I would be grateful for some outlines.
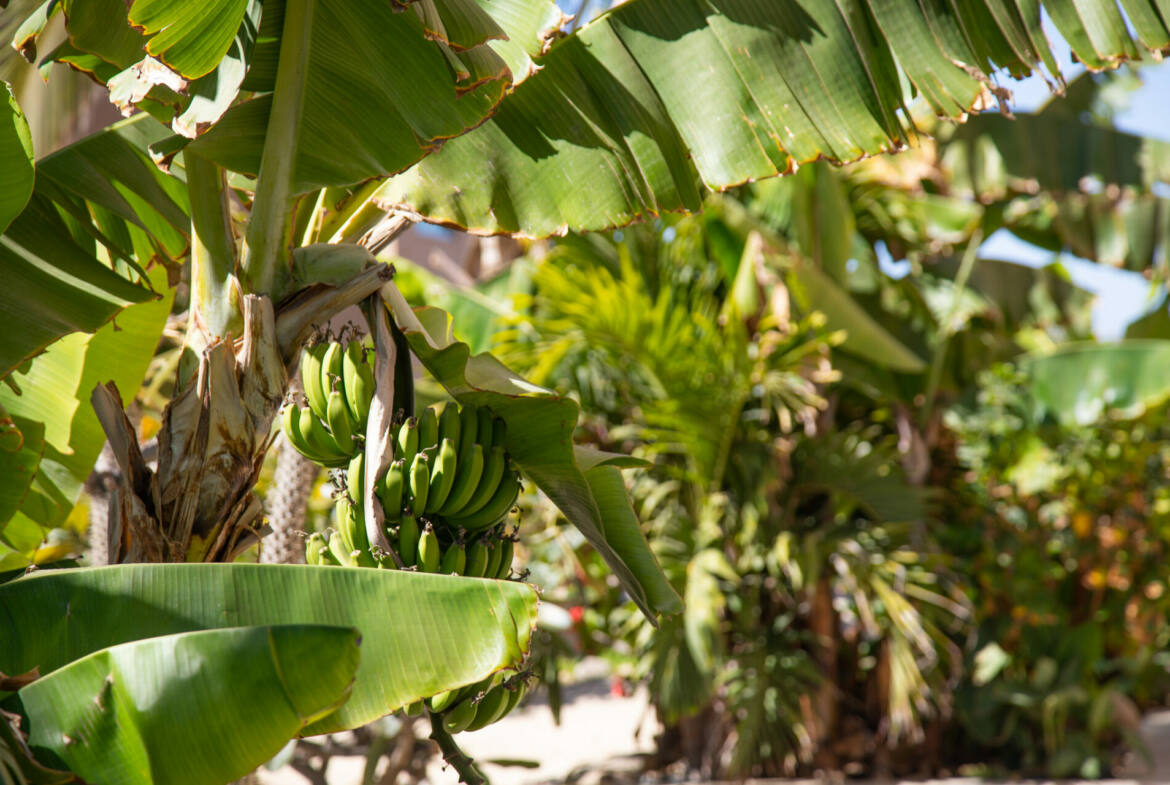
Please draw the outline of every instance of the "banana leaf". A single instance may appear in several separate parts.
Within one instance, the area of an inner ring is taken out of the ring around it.
[[[508,423],[506,448],[522,470],[560,509],[602,556],[641,611],[654,623],[659,613],[672,614],[682,610],[682,601],[667,581],[649,547],[626,498],[619,498],[612,488],[612,477],[604,473],[596,475],[598,488],[593,487],[595,472],[625,458],[590,452],[578,458],[571,438],[578,419],[578,404],[520,378],[487,352],[472,356],[468,345],[453,339],[450,316],[439,308],[427,307],[412,310],[396,288],[386,302],[415,355],[456,400],[488,408]]]
[[[4,187],[0,191],[0,233],[4,232],[13,219],[23,210],[32,192],[35,177],[31,136],[26,120],[12,93],[11,87],[5,82],[0,97],[0,171],[4,172]]]
[[[1135,416],[1170,399],[1170,340],[1129,340],[1111,344],[1074,344],[1045,355],[1024,358],[1020,364],[1030,377],[1030,391],[1035,403],[1034,415],[1038,421],[1050,418],[1065,426],[1092,424],[1105,416],[1124,418]]]
[[[536,620],[537,596],[530,586],[519,583],[374,569],[261,564],[169,564],[38,571],[0,586],[0,673],[24,673],[36,667],[45,674],[106,647],[148,638],[200,630],[259,625],[322,624],[353,627],[361,631],[363,655],[349,700],[335,711],[300,730],[302,736],[358,727],[418,699],[458,686],[473,683],[502,668],[517,666],[527,653]]]
[[[41,455],[35,474],[0,473],[0,498],[20,498],[19,507],[0,505],[0,540],[9,539],[9,545],[23,552],[28,548],[16,545],[16,527],[22,530],[20,538],[35,545],[41,536],[41,529],[60,525],[73,507],[106,439],[88,399],[95,385],[113,380],[128,400],[140,387],[168,316],[174,291],[166,286],[166,270],[159,266],[149,274],[154,286],[165,293],[165,297],[131,306],[91,336],[79,331],[58,340],[24,369],[11,375],[21,393],[0,384],[0,405],[16,418],[43,426]],[[34,427],[29,437],[36,439]]]
[[[95,785],[220,785],[243,776],[273,756],[288,740],[314,721],[336,710],[350,696],[359,662],[360,633],[351,627],[302,625],[219,629],[160,636],[101,649],[45,675],[20,690],[18,695],[29,718],[29,746],[51,750],[78,776]]]
[[[552,47],[537,73],[508,95],[488,122],[449,143],[380,190],[380,203],[414,212],[423,219],[485,233],[518,233],[541,236],[607,228],[669,211],[698,209],[702,193],[793,171],[797,165],[821,159],[839,163],[901,148],[915,136],[904,123],[906,84],[942,117],[963,118],[992,84],[989,76],[1001,68],[1020,78],[1043,66],[1060,82],[1060,70],[1041,24],[1042,8],[1048,10],[1078,59],[1094,68],[1112,67],[1168,40],[1166,22],[1157,0],[1125,2],[1134,35],[1114,0],[1085,0],[1077,3],[988,0],[957,4],[941,0],[809,0],[798,4],[753,0],[633,0],[618,5]]]

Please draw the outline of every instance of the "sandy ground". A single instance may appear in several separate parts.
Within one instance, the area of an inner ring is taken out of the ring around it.
[[[480,763],[494,785],[532,785],[572,781],[599,764],[636,767],[632,756],[651,751],[656,725],[642,692],[630,697],[611,696],[607,678],[593,678],[567,688],[559,726],[554,724],[549,707],[541,700],[530,703],[496,724],[477,732],[459,734],[459,745]],[[1155,762],[1152,768],[1139,761],[1125,779],[1094,781],[1094,785],[1137,785],[1141,783],[1170,783],[1170,711],[1152,713],[1143,721],[1143,733]],[[360,785],[364,761],[356,757],[332,758],[327,774],[330,785]],[[289,767],[275,772],[259,771],[259,781],[264,785],[306,785],[306,780]],[[427,771],[432,785],[457,785],[457,774],[437,759]],[[915,785],[1002,785],[994,782],[971,778],[920,781]],[[535,761],[536,768],[494,765],[492,759]],[[821,785],[813,781],[787,780],[783,785]],[[598,782],[596,778],[586,776],[581,783]]]

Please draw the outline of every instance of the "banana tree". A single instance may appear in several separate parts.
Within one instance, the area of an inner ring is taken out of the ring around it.
[[[136,116],[34,163],[27,127],[11,94],[0,105],[0,157],[6,181],[0,205],[0,248],[10,283],[0,295],[0,311],[21,327],[0,339],[5,474],[0,499],[5,566],[16,566],[70,510],[104,437],[110,442],[122,475],[111,505],[109,556],[119,567],[21,577],[0,590],[10,626],[4,640],[31,641],[31,610],[59,620],[60,634],[41,645],[5,646],[0,672],[47,674],[5,696],[33,726],[31,741],[88,781],[219,782],[264,759],[279,736],[349,727],[427,695],[474,682],[521,661],[533,623],[534,592],[522,584],[462,580],[393,571],[326,580],[313,568],[270,568],[228,564],[265,532],[254,484],[303,342],[315,328],[349,305],[365,302],[379,382],[366,433],[370,471],[358,494],[371,542],[382,538],[373,485],[393,456],[386,437],[395,408],[394,361],[411,351],[460,402],[489,408],[507,422],[508,451],[603,556],[635,603],[650,617],[680,609],[622,495],[611,492],[621,459],[573,449],[577,404],[529,384],[456,340],[442,312],[410,312],[376,254],[408,221],[419,217],[481,231],[539,235],[619,224],[666,210],[698,209],[703,191],[788,172],[817,157],[839,162],[903,147],[917,139],[906,109],[908,83],[939,115],[960,117],[987,91],[998,67],[1020,77],[1041,64],[1058,76],[1035,3],[926,4],[926,15],[890,2],[815,2],[802,9],[747,2],[630,1],[566,37],[561,12],[548,0],[410,0],[350,5],[302,0],[227,0],[198,10],[175,0],[48,0],[31,11],[13,41],[22,53],[83,71],[108,88],[112,102]],[[295,708],[278,731],[190,710],[183,728],[204,733],[192,751],[224,743],[234,751],[222,767],[185,766],[147,711],[149,686],[117,688],[131,664],[162,660],[150,683],[191,686],[188,662],[240,652],[260,681],[282,684]],[[1056,5],[1049,12],[1081,61],[1100,68],[1170,45],[1160,3],[1126,0],[1133,36],[1112,0],[1089,0],[1091,18]],[[161,420],[155,465],[146,460],[121,405],[140,381],[180,280],[186,280],[187,334],[172,399]],[[301,645],[327,640],[338,666],[314,688],[283,666]],[[424,648],[405,648],[376,634],[378,627],[407,627],[419,602],[431,615]],[[75,728],[127,728],[136,729],[93,755],[99,731],[79,738]],[[436,736],[469,782],[478,776],[436,727]],[[47,53],[45,30],[60,16],[68,36]],[[8,745],[27,772],[37,768],[18,733]],[[365,657],[349,679],[356,640],[346,628],[361,630]],[[252,628],[245,636],[206,634],[224,626]],[[135,609],[150,616],[142,625],[125,622]],[[341,633],[312,626],[341,622]]]

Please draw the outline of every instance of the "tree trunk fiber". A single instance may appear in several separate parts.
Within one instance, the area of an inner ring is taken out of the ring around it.
[[[304,534],[308,499],[319,471],[317,465],[302,456],[281,434],[278,438],[278,453],[273,484],[268,497],[268,514],[271,533],[262,543],[260,557],[261,563],[290,564],[304,564]]]

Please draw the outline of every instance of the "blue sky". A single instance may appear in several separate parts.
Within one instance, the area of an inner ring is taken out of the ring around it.
[[[1129,322],[1146,312],[1162,294],[1152,292],[1149,284],[1137,273],[1123,271],[1064,254],[1058,257],[1079,286],[1098,295],[1093,312],[1093,328],[1099,340],[1121,339]],[[1145,66],[1137,70],[1143,85],[1129,95],[1128,107],[1114,116],[1115,126],[1126,132],[1170,141],[1170,109],[1170,62]],[[1046,264],[1054,258],[1052,253],[1028,244],[1002,230],[989,237],[981,250],[984,256],[1035,265]],[[1018,82],[1008,80],[1004,85],[1013,91],[1012,109],[1022,112],[1034,111],[1051,97],[1050,89],[1038,75]],[[1073,63],[1066,43],[1053,33],[1048,25],[1055,52],[1069,81],[1085,69]]]

